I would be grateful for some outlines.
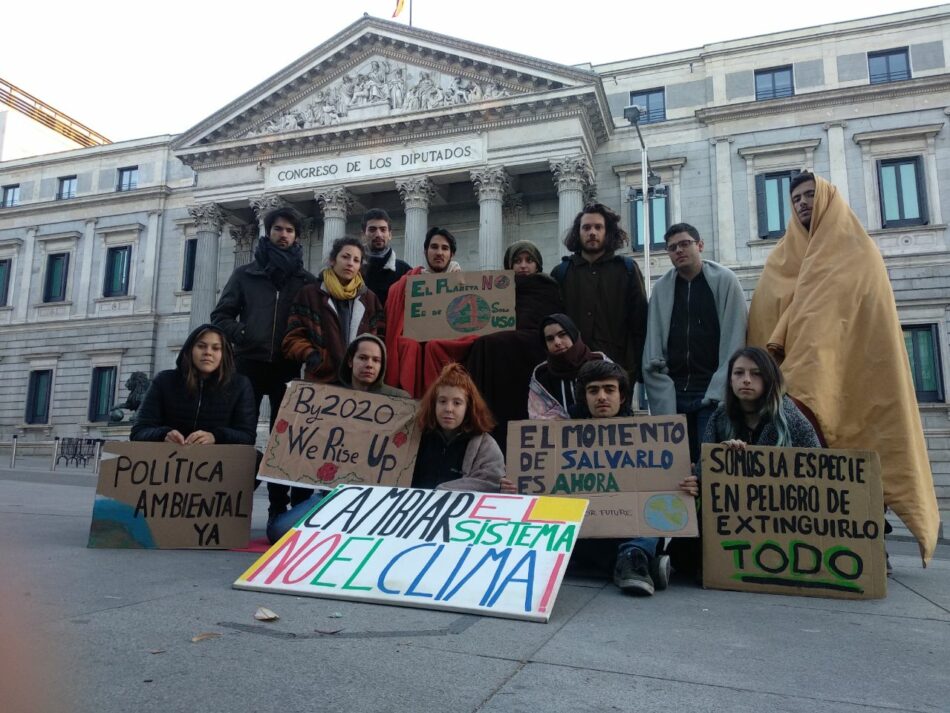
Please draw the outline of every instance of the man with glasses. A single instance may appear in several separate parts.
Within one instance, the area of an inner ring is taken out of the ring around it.
[[[656,282],[649,302],[647,336],[643,357],[643,377],[651,413],[655,415],[686,414],[691,462],[698,462],[702,438],[709,419],[721,399],[728,381],[727,364],[731,355],[745,344],[747,317],[746,300],[736,275],[729,269],[702,257],[704,244],[696,228],[686,223],[671,225],[665,234],[666,248],[673,267]]]

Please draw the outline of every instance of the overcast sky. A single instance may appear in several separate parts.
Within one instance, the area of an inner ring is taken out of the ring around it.
[[[359,19],[364,12],[389,19],[396,0],[212,3],[199,0],[139,3],[122,0],[49,1],[19,0],[3,8],[0,47],[0,77],[115,141],[184,131]],[[802,0],[751,3],[746,0],[663,2],[582,0],[574,13],[554,8],[554,4],[519,0],[415,0],[412,23],[417,27],[564,64],[603,63],[700,46],[709,43],[928,6],[926,0]],[[398,22],[409,23],[408,3]]]

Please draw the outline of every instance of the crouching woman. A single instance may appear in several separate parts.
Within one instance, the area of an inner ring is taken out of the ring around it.
[[[175,369],[162,371],[153,379],[138,411],[130,433],[131,441],[163,441],[181,445],[227,444],[254,444],[256,439],[257,414],[252,387],[249,379],[235,371],[232,347],[224,333],[209,323],[195,329],[188,337],[177,358]]]

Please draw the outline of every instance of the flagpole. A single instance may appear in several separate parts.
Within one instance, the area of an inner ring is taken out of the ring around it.
[[[413,0],[409,0],[409,27],[413,27]]]

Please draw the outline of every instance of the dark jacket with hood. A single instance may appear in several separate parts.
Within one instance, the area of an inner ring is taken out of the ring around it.
[[[316,282],[316,277],[302,268],[302,252],[297,242],[285,251],[262,244],[268,238],[262,237],[259,241],[254,261],[236,268],[225,286],[211,315],[211,322],[225,333],[234,345],[237,358],[263,362],[283,362],[281,347],[284,338],[291,305],[298,292],[305,286]],[[273,254],[287,259],[283,270],[270,262]]]
[[[200,333],[211,330],[221,335],[225,351],[233,349],[223,331],[208,324],[198,327],[188,337],[177,358],[177,368],[160,372],[152,381],[137,413],[130,435],[131,441],[163,441],[170,431],[177,430],[186,438],[193,432],[200,430],[212,433],[217,444],[254,444],[256,439],[257,415],[252,387],[247,377],[235,372],[226,385],[217,384],[217,374],[200,381],[196,392],[190,394],[187,388],[185,355],[190,353]]]
[[[371,341],[377,344],[381,350],[382,358],[380,371],[375,381],[367,391],[374,393],[403,398],[411,398],[407,391],[384,384],[384,380],[386,368],[387,354],[383,340],[372,334],[365,333],[359,335],[350,343],[344,355],[338,374],[340,384],[348,388],[352,388],[352,374],[353,370],[349,363],[353,357],[359,344],[364,341]]]

